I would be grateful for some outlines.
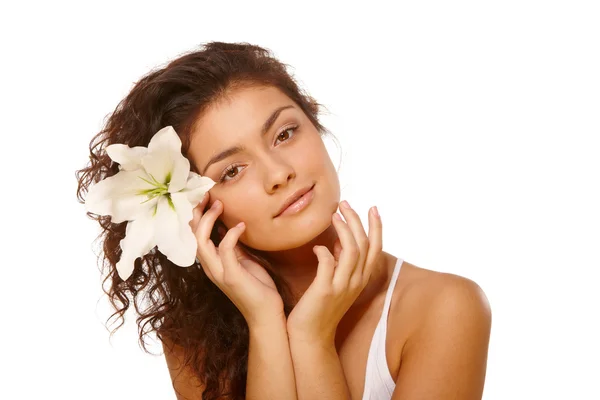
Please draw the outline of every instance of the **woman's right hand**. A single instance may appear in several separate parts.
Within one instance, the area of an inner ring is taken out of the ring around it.
[[[217,249],[210,237],[216,220],[223,210],[223,203],[217,199],[208,210],[204,210],[209,201],[210,195],[208,191],[203,199],[193,210],[193,218],[190,223],[198,244],[197,257],[203,269],[210,280],[221,289],[240,311],[250,327],[265,325],[272,323],[275,319],[285,318],[282,299],[273,280],[264,268],[248,256],[238,244],[238,240],[246,227],[242,222],[225,233],[219,232],[222,239]]]

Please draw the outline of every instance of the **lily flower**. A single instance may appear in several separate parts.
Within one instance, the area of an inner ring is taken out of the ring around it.
[[[107,146],[106,151],[111,160],[119,164],[119,171],[116,175],[106,178],[89,188],[85,203],[86,211],[100,215],[110,215],[113,223],[127,222],[125,238],[119,243],[123,253],[116,266],[119,275],[124,281],[132,274],[135,260],[151,251],[155,247],[176,265],[184,267],[194,264],[197,248],[197,242],[189,224],[193,217],[192,210],[215,183],[212,179],[198,175],[190,170],[190,162],[181,153],[181,141],[175,131],[170,125],[158,131],[152,138],[147,148],[139,146],[131,148],[123,144],[115,144]]]

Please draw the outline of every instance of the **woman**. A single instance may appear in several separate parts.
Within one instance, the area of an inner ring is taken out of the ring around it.
[[[109,297],[120,319],[133,301],[140,316],[141,338],[153,330],[161,340],[175,391],[180,399],[480,399],[483,391],[492,314],[485,295],[475,282],[459,276],[422,269],[382,250],[382,220],[374,206],[368,212],[368,228],[362,225],[358,212],[340,198],[339,179],[321,138],[327,131],[318,121],[319,104],[300,89],[281,63],[260,46],[212,42],[143,77],[113,112],[102,131],[92,140],[90,164],[79,172],[78,195],[82,201],[89,185],[119,172],[104,151],[107,145],[147,146],[152,135],[165,126],[173,126],[183,142],[182,152],[195,172],[216,182],[197,207],[190,223],[199,247],[195,267],[179,268],[156,250],[137,260],[131,276],[123,281],[115,269],[121,253],[118,242],[125,237],[126,223],[114,224],[108,217],[94,216],[102,225]]]

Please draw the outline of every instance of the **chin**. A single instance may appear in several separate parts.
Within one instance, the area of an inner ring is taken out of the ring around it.
[[[281,250],[291,249],[303,246],[309,243],[328,229],[331,224],[330,214],[317,220],[313,220],[313,222],[304,228],[293,229],[293,233],[289,233],[284,236],[284,240],[278,243]]]
[[[333,206],[330,204],[326,206],[313,203],[306,209],[296,215],[286,216],[280,219],[276,218],[271,220],[271,224],[267,224],[254,235],[249,232],[248,242],[243,241],[249,246],[262,251],[282,251],[300,247],[310,242],[324,232],[331,224],[331,216],[337,209],[338,202],[332,202]],[[252,237],[260,237],[259,241],[252,240]],[[265,227],[273,228],[265,232]]]

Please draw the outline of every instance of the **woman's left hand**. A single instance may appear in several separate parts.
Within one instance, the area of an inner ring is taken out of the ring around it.
[[[323,340],[333,344],[337,327],[343,316],[358,297],[367,284],[373,270],[376,266],[382,251],[382,225],[375,206],[369,212],[369,237],[366,233],[359,216],[346,202],[341,202],[339,208],[346,221],[345,223],[337,212],[333,216],[332,221],[338,235],[332,255],[326,246],[315,246],[313,250],[318,259],[318,268],[316,277],[288,316],[287,326],[290,337],[299,337],[303,340]]]

